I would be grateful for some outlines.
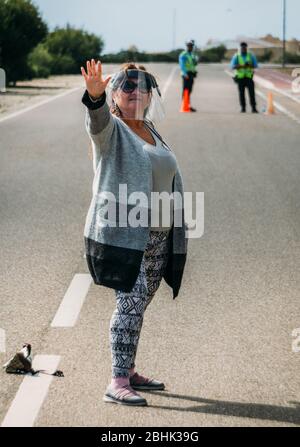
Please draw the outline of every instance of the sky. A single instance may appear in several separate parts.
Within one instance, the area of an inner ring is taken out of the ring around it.
[[[282,38],[282,9],[283,0],[253,0],[249,1],[233,0],[113,0],[34,0],[51,31],[56,26],[64,26],[68,23],[73,26],[101,36],[105,41],[104,53],[116,52],[134,45],[141,51],[168,51],[174,48],[184,47],[185,41],[191,38],[195,40],[198,47],[205,45],[209,38],[224,40],[233,39],[238,36],[260,37],[269,33]],[[287,38],[300,38],[300,0],[287,0]]]

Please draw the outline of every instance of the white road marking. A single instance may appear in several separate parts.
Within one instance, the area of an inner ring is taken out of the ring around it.
[[[261,85],[263,87],[271,89],[275,92],[287,97],[292,100],[299,104],[300,104],[300,99],[292,94],[287,92],[282,89],[277,88],[270,80],[266,80],[263,78],[257,75],[255,75],[255,79],[257,83]]]
[[[90,286],[92,282],[92,278],[90,274],[76,274],[72,280],[70,285],[50,326],[53,327],[72,327],[75,325],[79,315]]]
[[[43,403],[47,395],[49,388],[54,376],[39,373],[37,376],[26,375],[24,378],[12,403],[0,427],[32,427]],[[57,369],[60,361],[60,356],[50,355],[36,355],[33,360],[33,369],[44,369],[52,373]]]
[[[41,106],[68,95],[82,88],[83,87],[77,87],[64,92],[46,99],[38,103],[31,106],[25,108],[16,112],[14,112],[2,118],[0,118],[0,123],[16,117],[35,109]]]
[[[269,80],[263,78],[255,74],[254,77],[254,81],[260,85],[262,87],[269,90],[273,90],[274,88],[274,84]]]
[[[300,118],[299,118],[287,109],[277,102],[275,101],[273,102],[275,107],[275,108],[299,124],[300,124]],[[267,97],[264,93],[257,89],[256,92],[260,97],[267,101]]]
[[[287,116],[291,119],[299,124],[300,124],[300,118],[299,118],[294,114],[287,109],[276,101],[274,101],[274,105],[276,109]],[[261,81],[258,81],[258,82],[262,87],[276,91],[281,94],[283,94],[284,93],[280,90],[275,88],[273,84],[271,82],[261,78]],[[263,99],[267,101],[267,97],[264,93],[257,89],[256,91],[258,95],[259,96]],[[224,70],[227,75],[232,76],[231,72],[228,70]],[[292,96],[287,94],[286,94],[285,96]],[[297,100],[294,98],[290,98],[295,100]],[[257,76],[256,79],[257,80]]]
[[[233,73],[227,69],[225,69],[224,72],[231,77],[232,77],[232,75]]]
[[[178,67],[174,66],[172,70],[167,79],[166,83],[164,85],[162,92],[162,98],[163,102],[164,102],[167,91],[172,81],[176,71],[177,71]]]

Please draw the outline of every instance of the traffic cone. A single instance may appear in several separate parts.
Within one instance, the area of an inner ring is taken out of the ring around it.
[[[189,91],[188,89],[184,89],[184,92],[182,102],[181,108],[180,112],[187,113],[187,112],[191,112],[190,105],[190,98]]]
[[[268,115],[272,115],[275,114],[275,109],[273,101],[273,93],[271,91],[268,93],[267,108],[266,114]]]

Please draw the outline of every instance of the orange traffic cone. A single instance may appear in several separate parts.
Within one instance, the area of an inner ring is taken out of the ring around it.
[[[275,109],[273,101],[273,94],[271,91],[268,93],[267,110],[267,114],[270,115],[275,114]]]
[[[191,111],[190,106],[190,97],[188,89],[184,89],[184,92],[182,102],[181,108],[180,112],[186,113]]]

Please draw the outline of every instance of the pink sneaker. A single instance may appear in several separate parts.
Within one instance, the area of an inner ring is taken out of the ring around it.
[[[164,383],[158,381],[152,378],[148,378],[138,374],[136,371],[134,375],[130,377],[130,384],[133,389],[142,390],[163,390],[166,388],[165,387]]]
[[[137,405],[142,406],[147,405],[147,401],[133,390],[129,384],[125,385],[121,387],[115,388],[110,385],[107,388],[104,396],[103,397],[104,402],[111,402],[126,405]]]

